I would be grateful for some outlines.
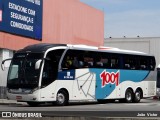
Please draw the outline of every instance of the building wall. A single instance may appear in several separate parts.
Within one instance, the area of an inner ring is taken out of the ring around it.
[[[8,33],[0,32],[0,48],[5,48],[13,50],[17,50],[22,48],[27,45],[34,44],[42,42],[49,43],[65,43],[94,45],[96,46],[103,45],[104,38],[104,17],[103,12],[89,6],[83,3],[82,3],[78,0],[43,0],[43,26],[42,37],[42,41],[40,41],[28,38],[10,34]]]
[[[156,59],[156,65],[157,67],[159,63],[160,65],[160,46],[159,48],[160,42],[160,38],[156,37],[149,37],[147,38],[108,38],[104,40],[104,46],[114,47],[122,49],[132,50],[139,51],[154,55]]]
[[[48,14],[44,14],[44,18],[43,19],[45,24],[43,30],[44,30],[43,35],[44,42],[55,42],[78,44],[83,44],[99,46],[99,45],[103,45],[104,37],[104,29],[103,12],[102,12],[84,4],[78,1],[72,0],[46,0],[44,4],[44,13]]]
[[[6,97],[6,93],[5,95],[6,91],[6,87],[5,87],[7,83],[7,76],[8,70],[10,63],[10,61],[6,61],[8,62],[5,62],[5,67],[4,72],[0,67],[0,99],[3,98],[4,98]],[[12,50],[4,49],[0,49],[0,65],[2,61],[3,60],[8,58],[12,58],[13,56],[13,51]]]
[[[82,3],[78,0],[43,0],[43,23],[42,28],[43,26],[42,35],[42,41],[40,41],[33,39],[12,34],[3,32],[0,31],[0,65],[2,61],[2,60],[13,57],[13,50],[17,50],[22,48],[28,45],[35,44],[43,42],[44,43],[56,43],[77,44],[82,44],[98,46],[103,45],[104,39],[104,16],[103,12],[89,6],[83,3]],[[0,98],[5,98],[5,88],[7,79],[7,75],[9,63],[7,63],[5,71],[0,70]]]

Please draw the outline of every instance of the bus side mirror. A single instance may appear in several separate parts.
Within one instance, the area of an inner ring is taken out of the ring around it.
[[[4,72],[5,68],[4,63],[1,63],[1,68]]]
[[[13,59],[11,58],[7,59],[6,59],[2,61],[1,66],[1,68],[4,72],[5,68],[5,62]]]
[[[42,60],[38,60],[35,65],[35,69],[38,70],[40,67]]]

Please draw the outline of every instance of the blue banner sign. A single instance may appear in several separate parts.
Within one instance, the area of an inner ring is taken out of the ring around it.
[[[0,31],[8,32],[13,34],[20,35],[33,38],[39,40],[43,39],[42,38],[42,11],[43,7],[42,0],[0,0]]]

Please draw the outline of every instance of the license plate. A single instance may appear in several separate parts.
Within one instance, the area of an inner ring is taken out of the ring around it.
[[[22,98],[22,96],[16,96],[16,100],[21,100]]]

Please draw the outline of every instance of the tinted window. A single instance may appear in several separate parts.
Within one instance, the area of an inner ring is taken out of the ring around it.
[[[133,55],[125,54],[111,53],[94,51],[76,50],[68,50],[66,54],[62,63],[62,69],[67,69],[84,68],[88,67],[91,68],[99,68],[116,69],[124,69],[141,70],[154,70],[155,66],[155,61],[154,57],[147,56]]]

